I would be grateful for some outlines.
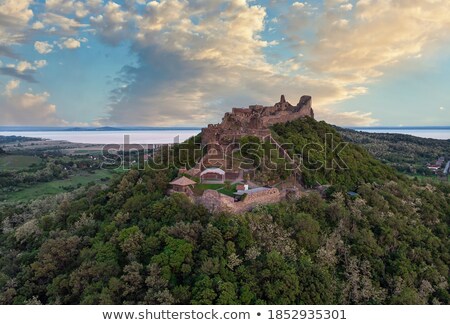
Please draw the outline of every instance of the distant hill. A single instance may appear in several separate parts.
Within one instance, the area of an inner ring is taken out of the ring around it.
[[[402,134],[374,133],[358,131],[336,127],[335,128],[344,140],[357,144],[363,147],[372,155],[381,161],[393,167],[402,172],[408,172],[427,173],[426,166],[427,163],[434,163],[439,157],[443,156],[450,160],[450,140],[443,140],[429,139]]]
[[[34,141],[39,141],[43,139],[30,137],[17,136],[13,135],[9,136],[1,136],[0,134],[0,144],[7,144],[19,142]]]

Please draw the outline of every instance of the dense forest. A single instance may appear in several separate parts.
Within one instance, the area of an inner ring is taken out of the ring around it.
[[[432,185],[407,179],[375,159],[364,148],[351,144],[341,151],[348,168],[335,171],[304,169],[304,184],[333,184],[334,188],[325,199],[313,190],[297,199],[259,207],[245,214],[211,213],[181,194],[165,196],[168,184],[177,174],[176,167],[159,172],[149,168],[116,175],[108,188],[95,185],[72,192],[17,205],[3,204],[0,208],[0,303],[5,304],[449,304],[450,226],[450,186],[445,183]],[[310,141],[325,146],[325,133],[333,133],[338,143],[340,135],[326,123],[304,119],[273,127],[276,140],[293,143],[292,153],[298,153]],[[357,191],[357,196],[346,195],[348,190]],[[317,160],[326,159],[316,150]]]

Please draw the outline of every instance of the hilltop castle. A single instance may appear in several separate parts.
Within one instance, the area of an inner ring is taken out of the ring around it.
[[[239,139],[240,137],[250,135],[256,136],[262,139],[270,134],[269,127],[277,123],[283,123],[307,116],[314,118],[314,113],[312,107],[312,100],[311,96],[302,96],[298,104],[295,107],[285,100],[285,96],[282,95],[280,101],[273,106],[252,105],[247,108],[233,108],[231,113],[226,112],[220,124],[211,124],[206,128],[202,128],[202,144],[212,144],[227,145]]]

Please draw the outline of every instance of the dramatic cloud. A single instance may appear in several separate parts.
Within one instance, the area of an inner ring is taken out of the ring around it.
[[[66,122],[57,117],[55,105],[48,103],[49,94],[45,92],[43,93],[33,93],[30,91],[23,93],[16,92],[20,84],[19,80],[11,80],[6,84],[3,94],[0,98],[0,104],[2,108],[0,111],[0,119],[4,125],[59,125],[66,124]]]
[[[95,19],[97,23],[109,21],[100,31],[108,42],[116,44],[123,39],[134,37],[133,49],[139,59],[137,67],[125,67],[119,80],[119,87],[113,92],[112,101],[108,115],[102,122],[106,124],[201,125],[220,120],[223,113],[233,107],[258,103],[272,106],[282,93],[295,105],[302,94],[311,94],[314,98],[316,107],[323,107],[366,92],[366,88],[349,84],[338,79],[298,73],[302,63],[291,60],[282,61],[275,65],[267,61],[264,51],[271,43],[263,40],[260,33],[265,29],[266,12],[263,7],[236,0],[229,3],[220,0],[206,7],[202,1],[173,1],[149,2],[144,13],[134,17],[137,31],[130,31],[130,25],[125,23],[127,15],[119,5],[109,5],[107,21],[104,16]],[[338,114],[321,114],[332,122],[347,122],[354,118],[353,125],[376,122],[368,113],[351,112]],[[293,6],[301,10],[306,5],[297,1]],[[122,33],[131,33],[128,37]]]
[[[341,125],[373,125],[381,117],[364,106],[344,112],[334,109],[336,104],[366,93],[373,83],[381,80],[386,70],[422,59],[449,41],[450,15],[450,2],[446,0],[323,0],[323,4],[313,1],[274,1],[264,2],[245,0],[128,0],[117,2],[106,0],[49,0],[39,5],[31,0],[3,0],[0,5],[0,55],[8,57],[0,67],[0,73],[22,81],[35,82],[34,72],[47,63],[20,57],[15,53],[25,53],[14,47],[29,42],[40,55],[52,53],[48,58],[53,59],[61,53],[60,49],[78,49],[80,54],[88,48],[82,44],[89,38],[96,38],[104,43],[102,49],[129,46],[134,63],[126,62],[115,80],[107,112],[101,121],[105,124],[202,125],[218,120],[229,107],[256,104],[273,105],[282,92],[295,105],[302,94],[313,95],[316,117]],[[9,89],[10,95],[18,89]],[[39,9],[35,14],[30,7]],[[33,96],[45,97],[44,93]]]
[[[377,1],[367,0],[361,0],[356,3],[355,9],[350,16],[345,12],[342,17],[331,9],[323,15],[319,22],[318,37],[319,41],[313,46],[311,56],[308,63],[310,68],[319,73],[327,73],[332,74],[337,78],[351,82],[365,82],[372,78],[380,77],[387,66],[397,64],[406,59],[413,57],[420,57],[424,51],[437,45],[440,41],[449,40],[448,30],[450,26],[450,2],[438,0],[399,0],[395,2],[384,0]]]
[[[53,47],[54,46],[45,41],[37,41],[34,43],[34,47],[37,52],[41,54],[47,54],[53,51]]]

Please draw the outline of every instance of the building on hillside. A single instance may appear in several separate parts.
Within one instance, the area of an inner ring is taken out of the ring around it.
[[[236,190],[239,191],[245,191],[249,190],[249,185],[247,184],[237,184],[236,186]]]
[[[201,172],[200,175],[201,183],[223,184],[225,181],[225,171],[219,168],[208,168]]]
[[[198,184],[196,182],[184,176],[181,177],[169,183],[171,186],[171,193],[177,192],[178,193],[184,193],[188,195],[192,195],[193,194],[192,187],[196,184]]]

